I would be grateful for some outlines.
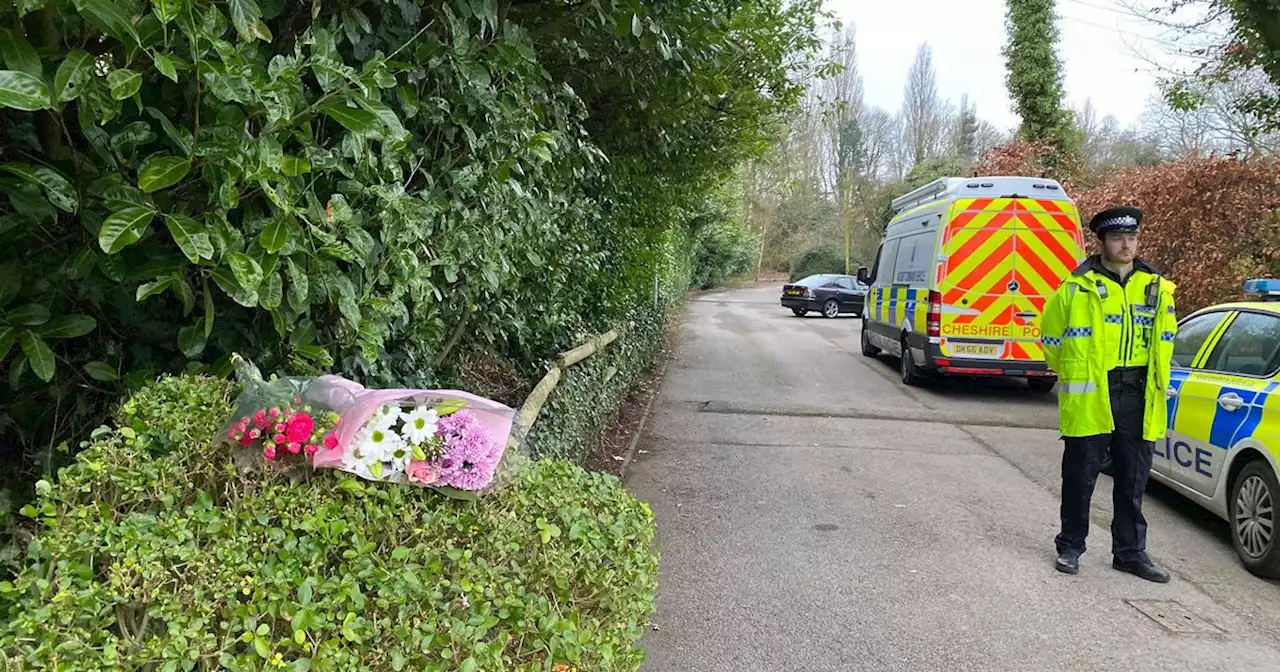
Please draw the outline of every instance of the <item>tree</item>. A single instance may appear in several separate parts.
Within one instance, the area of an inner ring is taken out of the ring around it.
[[[932,50],[926,41],[919,46],[915,60],[908,73],[908,80],[904,89],[903,122],[904,140],[912,165],[941,154],[945,146],[945,132],[948,113],[937,92],[936,73],[932,63]]]
[[[1055,156],[1050,159],[1051,167],[1065,165],[1075,150],[1076,139],[1071,118],[1063,103],[1062,66],[1056,50],[1059,34],[1054,0],[1007,0],[1006,28],[1008,41],[1002,50],[1007,66],[1006,81],[1016,111],[1022,119],[1020,134],[1022,138],[1033,142],[1048,141],[1055,149]]]
[[[950,154],[972,162],[977,159],[977,152],[976,143],[979,124],[975,107],[971,104],[968,94],[964,94],[961,99],[958,112],[953,120],[950,144]]]

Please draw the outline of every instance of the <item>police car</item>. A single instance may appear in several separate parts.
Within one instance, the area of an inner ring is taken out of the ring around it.
[[[1156,443],[1151,476],[1228,521],[1236,551],[1248,570],[1261,577],[1280,578],[1280,533],[1277,529],[1277,500],[1280,496],[1280,325],[1280,279],[1257,279],[1246,282],[1245,293],[1251,301],[1216,305],[1199,310],[1180,321],[1174,347],[1171,384],[1168,390],[1169,426],[1165,440]]]

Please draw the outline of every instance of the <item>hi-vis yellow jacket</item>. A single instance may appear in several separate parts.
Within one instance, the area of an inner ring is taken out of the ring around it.
[[[1149,369],[1146,383],[1143,440],[1156,441],[1164,436],[1167,424],[1167,391],[1177,325],[1174,298],[1175,285],[1139,260],[1123,287],[1098,269],[1100,264],[1096,256],[1087,260],[1066,279],[1046,305],[1041,320],[1041,339],[1048,367],[1057,373],[1061,434],[1070,438],[1111,433],[1115,426],[1111,411],[1107,372],[1119,366],[1146,365]],[[1142,339],[1143,348],[1133,346],[1136,339]]]

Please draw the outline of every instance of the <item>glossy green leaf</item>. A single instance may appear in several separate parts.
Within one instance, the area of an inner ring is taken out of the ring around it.
[[[640,37],[643,31],[643,25],[639,16],[637,14],[632,17],[631,30],[633,37]]]
[[[179,330],[178,337],[178,344],[180,349],[187,358],[194,359],[199,358],[204,350],[207,342],[202,323],[183,327]]]
[[[263,278],[263,272],[261,266],[256,260],[241,252],[235,252],[228,255],[227,259],[236,280],[244,289],[256,291],[261,285]]]
[[[137,289],[135,299],[138,303],[144,301],[148,298],[162,293],[171,288],[174,280],[172,276],[167,276],[153,281],[141,284]]]
[[[75,315],[62,315],[54,317],[36,331],[44,338],[58,339],[77,338],[88,334],[96,329],[97,323],[93,317],[86,315],[79,314]]]
[[[142,79],[141,74],[130,69],[120,68],[109,73],[106,80],[112,96],[115,100],[121,100],[129,98],[136,94],[141,89]]]
[[[260,288],[259,297],[260,305],[264,308],[271,310],[279,307],[283,299],[283,282],[279,273],[274,272],[266,276]]]
[[[203,260],[213,259],[214,249],[206,228],[200,223],[189,216],[178,214],[166,214],[164,217],[166,225],[172,237],[183,253],[193,263],[198,263]]]
[[[134,29],[132,20],[123,10],[124,5],[116,0],[75,0],[76,9],[92,24],[101,29],[109,35],[118,39],[132,38],[133,43],[139,42],[139,37]]]
[[[182,150],[183,154],[189,156],[193,153],[194,145],[194,139],[192,133],[188,129],[174,125],[163,112],[153,107],[148,107],[146,111],[150,116],[159,121],[167,136]]]
[[[226,294],[240,305],[252,308],[258,306],[258,294],[256,289],[250,290],[242,287],[235,277],[234,273],[229,268],[221,266],[211,271],[211,276],[215,282]]]
[[[176,67],[171,57],[163,53],[158,52],[153,55],[153,61],[157,70],[163,75],[175,83],[179,81]]]
[[[260,19],[262,13],[257,4],[254,0],[229,0],[229,6],[232,22],[242,39],[255,39],[270,42],[273,36],[270,31]]]
[[[10,385],[13,390],[19,389],[22,377],[28,367],[28,357],[24,354],[20,354],[13,358],[10,369],[9,380]]]
[[[23,331],[19,340],[24,354],[32,371],[44,382],[48,382],[52,379],[55,372],[55,358],[52,351],[40,336],[31,331]]]
[[[289,177],[295,177],[311,172],[311,164],[307,159],[293,156],[286,155],[281,158],[280,168],[282,173]]]
[[[111,382],[119,379],[119,375],[115,368],[105,362],[99,361],[94,361],[86,364],[83,368],[86,374],[91,378],[97,381],[104,382]]]
[[[18,29],[14,28],[0,31],[0,58],[3,58],[5,67],[10,70],[24,72],[38,78],[43,78],[43,69],[41,59],[35,50]]]
[[[381,125],[377,115],[359,107],[349,106],[343,101],[338,99],[330,99],[321,105],[321,110],[328,116],[352,132],[362,134],[369,134],[378,130]]]
[[[149,158],[142,166],[139,172],[138,185],[141,190],[146,193],[152,193],[173,186],[182,180],[191,171],[191,160],[167,155],[157,155]]]
[[[307,320],[298,324],[289,336],[290,344],[296,346],[310,345],[315,341],[317,333],[315,326],[311,321]]]
[[[69,181],[53,169],[43,166],[14,162],[0,165],[0,170],[15,175],[32,184],[39,186],[53,205],[64,212],[72,213],[76,211],[78,204],[78,199],[74,188]]]
[[[99,244],[101,249],[109,255],[113,255],[128,246],[140,240],[143,230],[150,224],[156,213],[148,207],[137,206],[124,209],[111,214],[104,222],[99,233]]]
[[[57,102],[68,102],[76,99],[79,95],[81,86],[92,77],[93,57],[89,53],[81,49],[75,49],[67,53],[55,74],[53,92]]]
[[[293,259],[288,259],[286,263],[286,271],[289,279],[288,300],[294,310],[300,312],[305,311],[309,305],[310,282],[308,277],[301,267]]]
[[[267,224],[258,237],[258,241],[265,251],[272,254],[279,252],[289,243],[291,225],[282,218],[276,218]]]
[[[189,316],[194,309],[195,305],[195,295],[193,290],[184,276],[179,273],[175,273],[171,276],[173,279],[173,290],[182,303],[184,317]]]
[[[154,13],[160,21],[167,23],[177,18],[185,6],[185,0],[153,0]]]
[[[296,346],[295,351],[299,356],[326,367],[332,363],[332,357],[324,347],[316,345]]]
[[[49,321],[51,317],[51,313],[47,307],[39,304],[26,304],[7,311],[6,315],[8,322],[14,325],[32,327],[42,325]]]
[[[0,325],[0,361],[2,361],[7,355],[16,341],[16,332],[14,328],[9,326]]]
[[[51,108],[52,104],[50,92],[48,88],[42,80],[26,72],[7,70],[2,70],[0,74],[0,107],[6,107],[26,111],[32,111]]]
[[[215,316],[215,311],[211,293],[206,282],[203,287],[203,300],[205,313],[203,322],[204,324],[204,331],[206,338],[211,334],[213,329]]]

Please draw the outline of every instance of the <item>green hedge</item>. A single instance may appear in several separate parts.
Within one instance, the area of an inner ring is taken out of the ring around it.
[[[26,565],[13,582],[0,583],[10,619],[0,632],[3,653],[23,669],[100,670],[286,669],[291,670],[543,670],[561,662],[583,670],[634,670],[645,655],[636,645],[653,605],[657,567],[649,507],[627,495],[615,478],[590,473],[561,461],[531,462],[508,487],[475,504],[453,502],[425,490],[373,484],[333,471],[318,472],[305,484],[274,476],[245,481],[226,454],[207,448],[212,434],[231,411],[232,385],[208,378],[171,377],[145,388],[124,405],[118,429],[102,428],[55,484],[39,483],[40,496],[25,512],[40,521],[41,531],[27,549]]]
[[[538,420],[526,438],[526,445],[533,456],[540,458],[560,458],[580,463],[588,457],[598,444],[606,424],[634,385],[656,360],[664,344],[666,321],[676,304],[664,304],[658,307],[647,307],[635,310],[620,326],[621,336],[601,352],[570,368],[551,395]]]

